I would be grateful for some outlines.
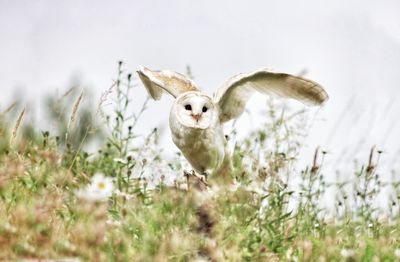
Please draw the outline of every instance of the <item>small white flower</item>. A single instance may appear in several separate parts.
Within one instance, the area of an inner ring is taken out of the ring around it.
[[[110,219],[109,218],[106,222],[107,225],[117,227],[121,225],[121,222],[116,220]]]
[[[10,233],[16,233],[17,231],[17,229],[12,225],[8,223],[4,223],[6,224],[2,227],[6,230],[4,231],[6,231]]]
[[[117,189],[117,190],[114,191],[115,195],[121,197],[126,198],[124,199],[129,200],[133,198],[135,196],[132,194],[128,194]]]
[[[77,248],[75,248],[77,247],[70,242],[68,241],[62,241],[61,243],[65,249],[66,249],[72,252],[75,252]]]
[[[398,249],[395,249],[394,254],[397,258],[400,258],[400,248],[396,248]]]
[[[354,250],[350,249],[345,249],[345,248],[341,250],[340,253],[342,257],[347,258],[353,257],[355,254]]]
[[[241,183],[236,180],[231,184],[231,187],[230,185],[229,189],[231,192],[235,192],[241,187]]]
[[[126,160],[122,158],[114,158],[113,161],[120,164],[125,164],[123,165],[127,164],[127,160]]]
[[[103,201],[107,200],[112,194],[114,190],[114,186],[111,178],[107,177],[106,177],[102,174],[95,174],[92,178],[90,184],[86,186],[86,188],[77,191],[76,194],[79,198],[92,202]]]

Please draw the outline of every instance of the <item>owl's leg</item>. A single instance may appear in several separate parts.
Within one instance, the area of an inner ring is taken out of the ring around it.
[[[191,171],[183,170],[183,174],[185,178],[186,176],[187,189],[189,192],[190,186],[189,188],[190,182],[190,177],[192,173]],[[192,171],[194,172],[193,169]]]
[[[183,173],[185,177],[189,177],[197,175],[196,174],[194,170],[183,170]]]
[[[202,176],[204,179],[204,181],[208,181],[207,180],[211,172],[207,170],[206,170],[204,171],[203,172]]]
[[[188,188],[189,190],[189,183],[190,177],[195,178],[198,184],[201,184],[206,187],[206,188],[210,186],[208,183],[206,177],[208,176],[203,173],[203,175],[201,175],[197,174],[194,170],[189,170],[191,171],[184,170],[183,173],[187,180]]]

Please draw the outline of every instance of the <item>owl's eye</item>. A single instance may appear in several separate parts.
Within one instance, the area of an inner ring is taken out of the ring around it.
[[[203,113],[207,112],[208,108],[204,106],[203,105],[202,111]]]
[[[185,109],[188,110],[192,110],[192,109],[191,105],[187,104],[189,105],[185,105]]]

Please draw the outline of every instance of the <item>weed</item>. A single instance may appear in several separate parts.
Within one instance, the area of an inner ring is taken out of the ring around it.
[[[397,261],[400,255],[399,209],[400,185],[396,170],[392,171],[391,181],[384,181],[378,170],[381,151],[374,147],[366,155],[365,164],[355,163],[354,171],[338,170],[336,182],[326,183],[325,159],[331,157],[321,148],[317,148],[309,166],[299,170],[297,161],[309,123],[304,110],[294,112],[278,103],[268,101],[265,121],[245,138],[236,142],[233,147],[234,184],[215,184],[212,180],[200,191],[184,176],[183,157],[178,153],[169,159],[161,153],[157,129],[140,136],[136,131],[149,100],[142,101],[142,107],[136,112],[132,111],[136,89],[135,76],[124,72],[124,64],[119,62],[117,76],[112,85],[101,97],[96,112],[87,101],[87,95],[76,93],[77,87],[71,88],[60,97],[47,99],[49,118],[56,128],[49,131],[42,131],[31,125],[23,127],[24,110],[15,118],[9,114],[20,111],[18,103],[7,108],[0,116],[0,260],[6,260],[67,258],[94,261],[190,261],[194,260],[229,261],[375,261]],[[87,147],[89,141],[96,141],[99,151],[90,154]],[[229,134],[229,141],[237,141],[234,124]],[[29,127],[29,136],[19,131]],[[111,104],[111,111],[105,108]]]

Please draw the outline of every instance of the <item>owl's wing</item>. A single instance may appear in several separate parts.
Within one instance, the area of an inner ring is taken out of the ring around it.
[[[219,105],[221,111],[220,118],[221,123],[225,122],[238,117],[243,113],[246,103],[253,93],[257,91],[263,94],[292,98],[300,101],[308,105],[321,105],[328,99],[328,95],[324,89],[318,84],[310,80],[304,79],[304,78],[283,73],[274,73],[263,69],[248,73],[244,73],[234,76],[227,80],[217,92],[213,100]]]
[[[141,80],[149,94],[154,100],[158,100],[162,97],[163,89],[176,98],[180,94],[189,91],[200,91],[196,84],[191,80],[185,76],[181,74],[172,71],[166,70],[158,71],[154,71],[140,65],[140,68],[137,72]]]

